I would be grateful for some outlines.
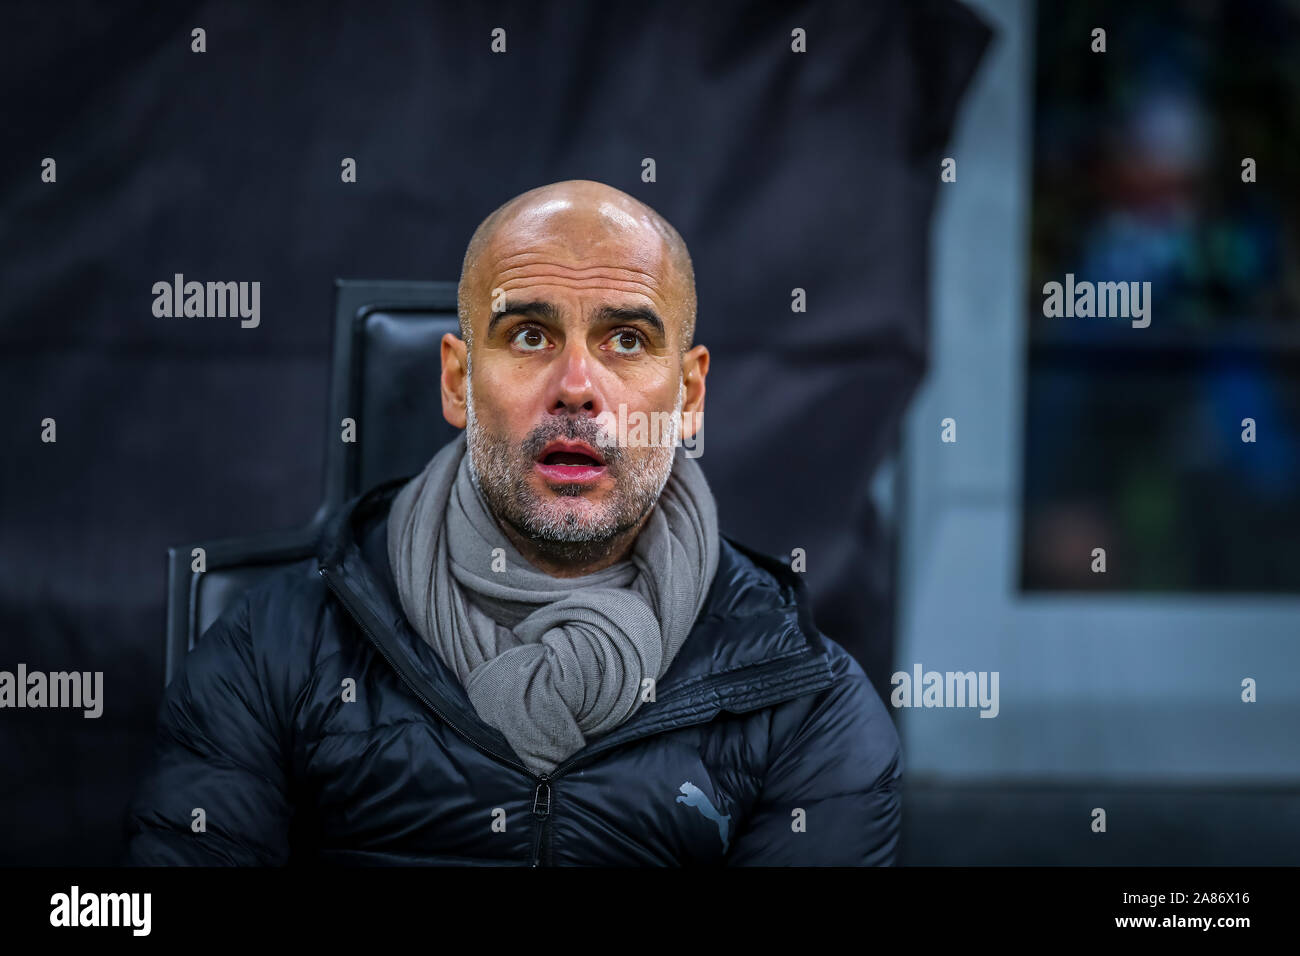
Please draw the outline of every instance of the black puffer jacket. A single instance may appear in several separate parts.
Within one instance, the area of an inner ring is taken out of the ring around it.
[[[156,757],[127,814],[127,864],[281,864],[288,863],[554,865],[854,865],[894,863],[900,821],[898,736],[880,698],[850,655],[815,630],[797,574],[724,539],[717,574],[702,614],[654,696],[617,730],[593,740],[544,779],[525,769],[500,733],[477,718],[458,680],[405,622],[385,557],[385,517],[400,480],[376,488],[339,511],[323,538],[317,561],[301,562],[240,598],[205,634],[166,693],[160,712]],[[355,681],[355,700],[344,700],[347,681]],[[203,832],[191,828],[202,808]]]

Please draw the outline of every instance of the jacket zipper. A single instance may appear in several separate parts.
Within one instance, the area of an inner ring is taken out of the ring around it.
[[[548,774],[542,774],[534,794],[533,815],[538,818],[537,830],[534,840],[532,866],[537,868],[540,864],[543,838],[550,813],[551,797],[551,789],[548,782]]]

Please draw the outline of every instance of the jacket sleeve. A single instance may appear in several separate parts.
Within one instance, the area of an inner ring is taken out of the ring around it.
[[[236,601],[205,633],[166,692],[160,708],[153,759],[127,812],[125,865],[279,865],[288,861],[288,826],[292,816],[279,731],[251,638],[249,597]],[[201,809],[204,828],[196,826]]]
[[[897,731],[881,699],[856,661],[836,645],[832,653],[833,669],[841,675],[834,685],[812,698],[811,707],[805,698],[791,714],[774,713],[772,744],[774,748],[757,803],[739,828],[726,859],[728,865],[775,866],[841,866],[894,865],[901,823],[899,784],[903,767]],[[778,731],[782,722],[795,727],[782,738]]]

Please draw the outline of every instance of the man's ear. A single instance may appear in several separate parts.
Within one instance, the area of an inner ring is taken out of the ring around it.
[[[463,340],[450,333],[445,333],[441,340],[441,395],[443,415],[448,423],[459,429],[464,429],[467,423],[466,404],[466,392],[468,369],[466,346]]]
[[[682,409],[682,437],[692,438],[702,424],[705,394],[705,382],[709,365],[709,352],[705,346],[697,345],[686,352],[683,358],[683,383],[686,393],[684,397]]]

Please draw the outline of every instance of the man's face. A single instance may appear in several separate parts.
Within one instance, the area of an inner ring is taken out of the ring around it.
[[[577,207],[559,199],[499,229],[478,260],[471,292],[472,351],[467,356],[466,423],[471,472],[494,514],[534,542],[599,543],[637,527],[655,503],[671,472],[679,422],[688,391],[682,352],[685,293],[660,238],[613,204]],[[604,428],[609,419],[638,413],[674,426],[647,441],[617,444]],[[702,407],[703,377],[697,354],[692,356],[690,379],[699,381],[692,405]]]

